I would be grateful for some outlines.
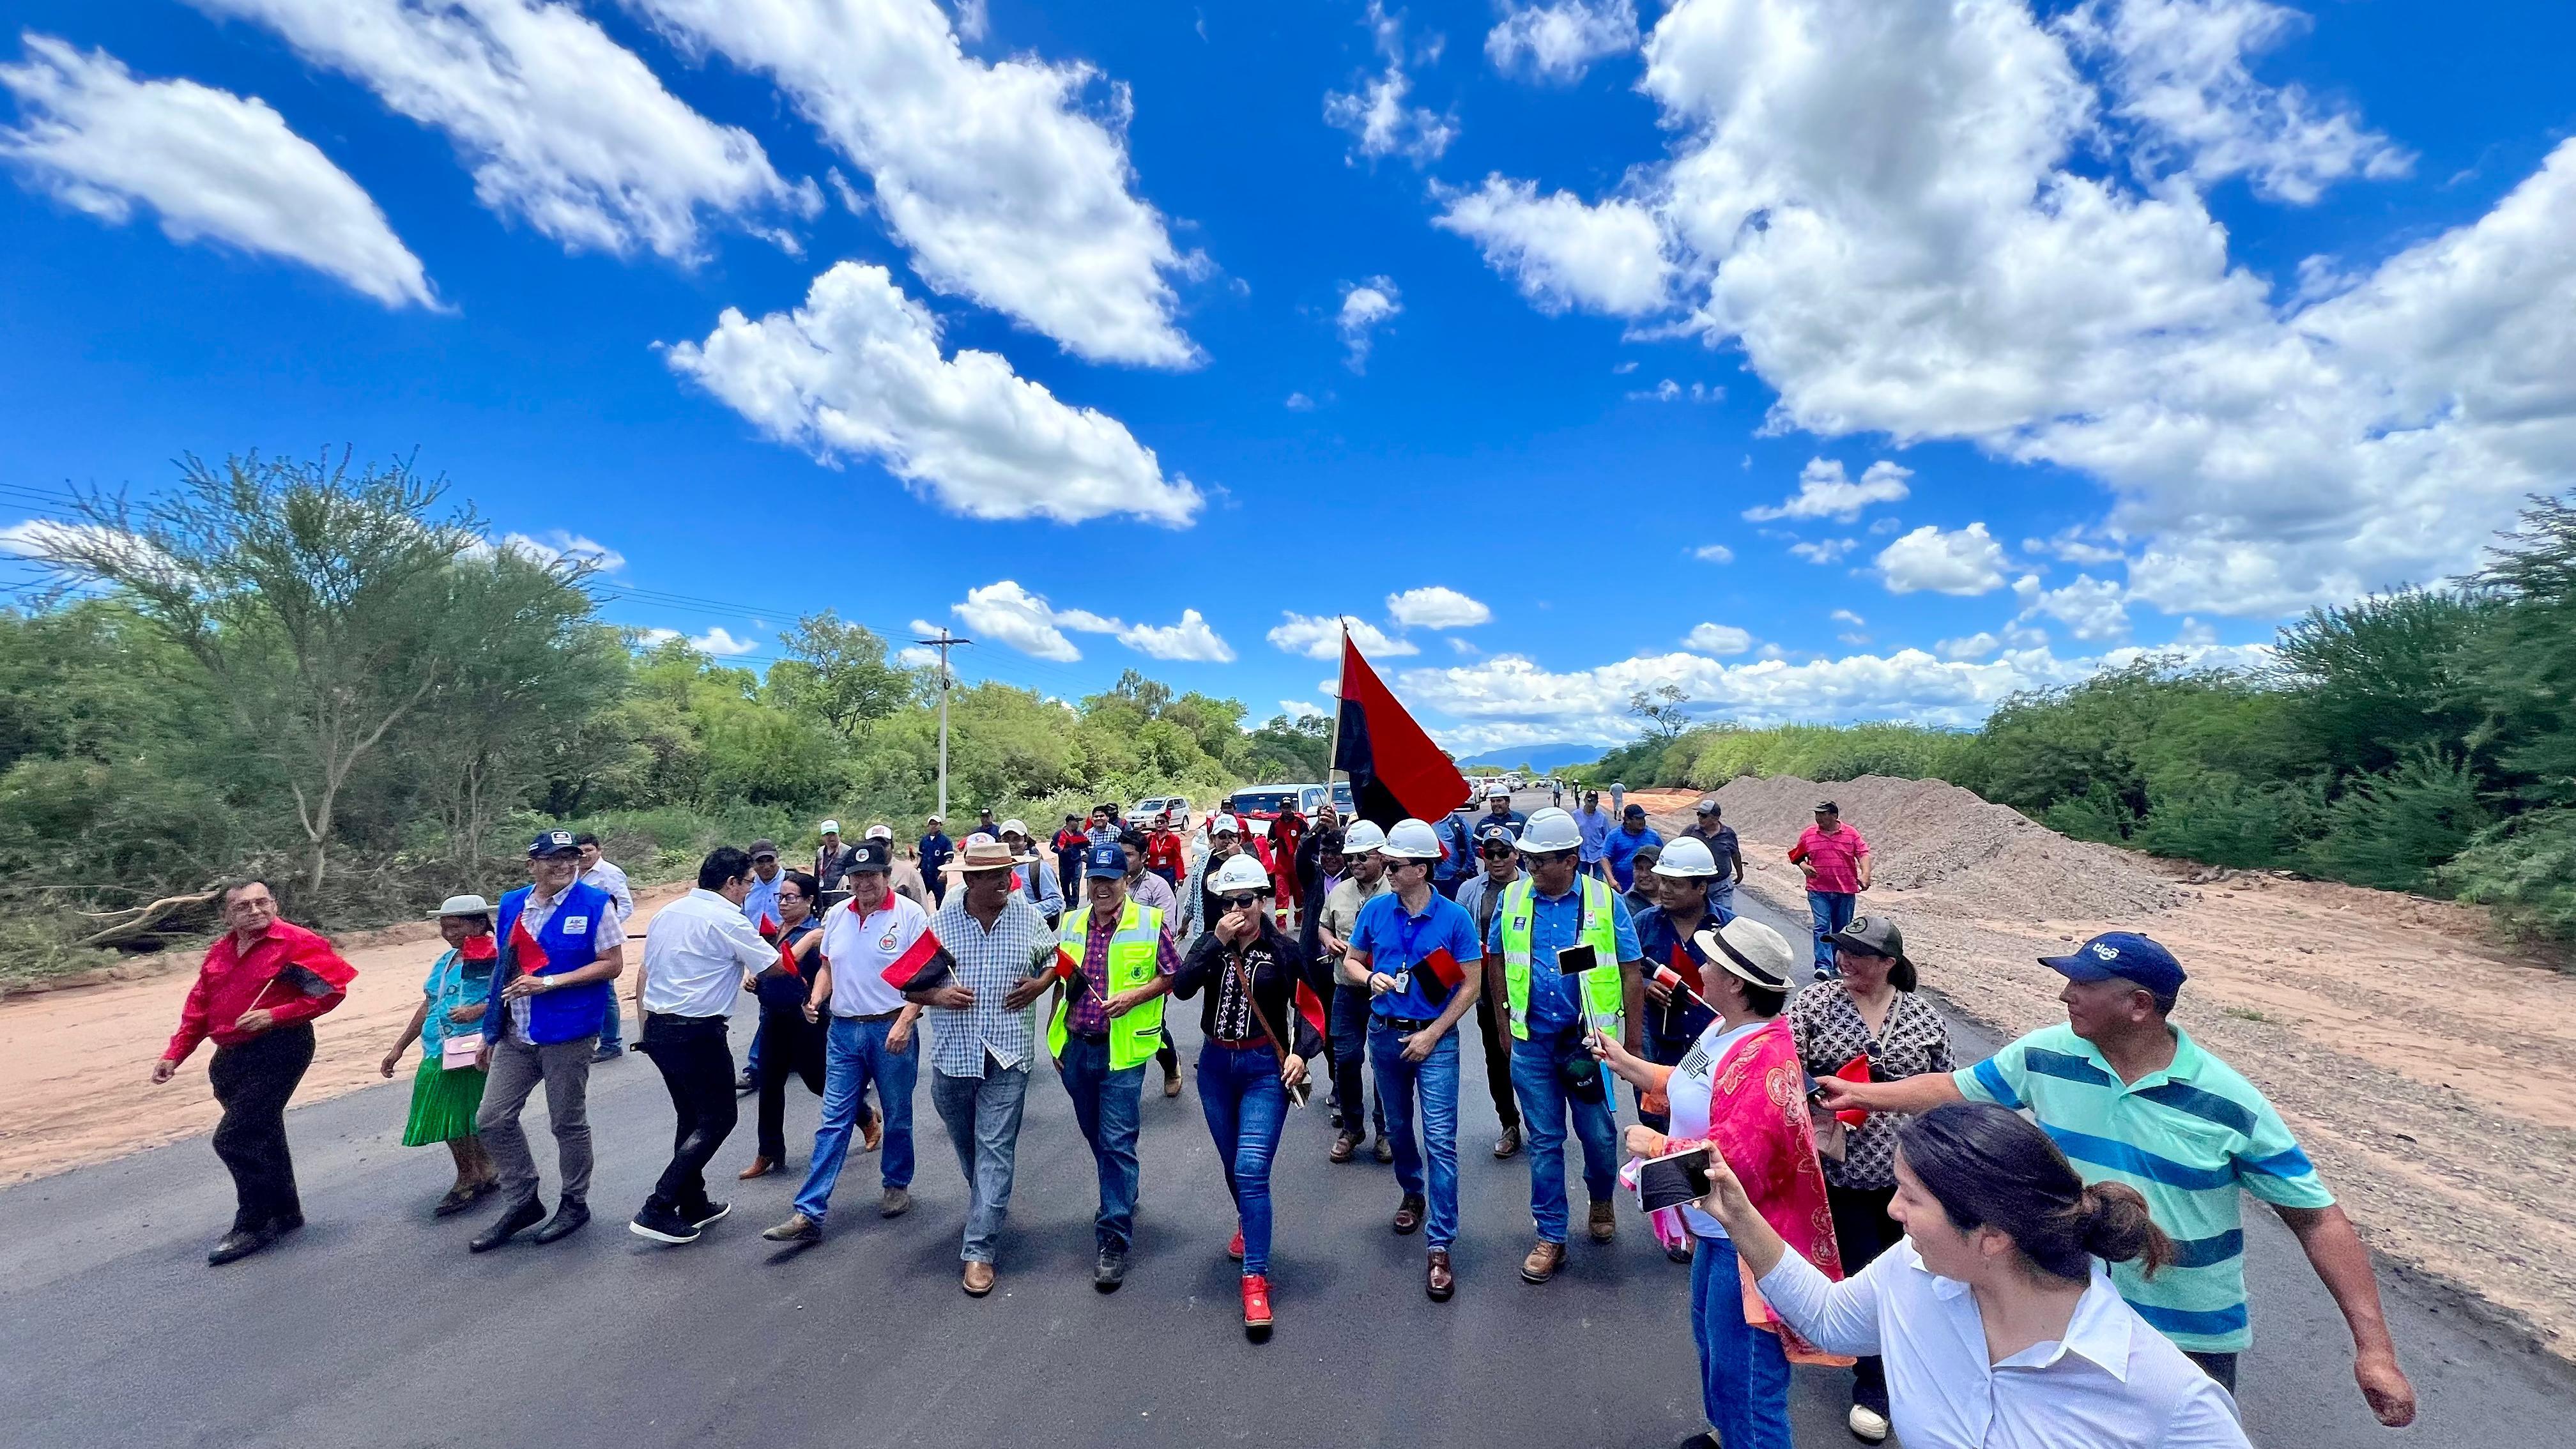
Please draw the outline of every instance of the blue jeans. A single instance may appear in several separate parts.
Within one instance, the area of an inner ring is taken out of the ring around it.
[[[1828,977],[1838,977],[1833,948],[1827,938],[1850,924],[1856,913],[1856,894],[1811,890],[1807,892],[1814,928],[1814,960],[1817,971]]]
[[[1424,1150],[1428,1155],[1427,1247],[1445,1250],[1455,1239],[1458,1221],[1458,1177],[1456,1143],[1459,1060],[1458,1032],[1447,1032],[1421,1063],[1403,1059],[1405,1034],[1375,1018],[1369,1032],[1369,1053],[1393,1148],[1395,1174],[1404,1194],[1425,1196]],[[1418,1089],[1423,1143],[1417,1148],[1414,1129]]]
[[[623,1050],[622,1025],[622,1003],[615,993],[613,985],[604,1011],[597,1049],[615,1052]]]
[[[1721,874],[1709,888],[1707,898],[1712,914],[1721,909],[1730,916],[1736,913],[1735,900],[1736,882],[1731,873]]]
[[[960,1255],[963,1261],[993,1263],[995,1240],[1006,1217],[1013,1184],[1016,1147],[1029,1075],[1026,1067],[1002,1068],[988,1053],[983,1078],[954,1076],[933,1070],[932,1091],[934,1107],[946,1125],[971,1193]]]
[[[845,1161],[868,1083],[874,1081],[883,1112],[882,1181],[886,1189],[908,1188],[915,1168],[912,1109],[921,1051],[918,1027],[902,1053],[889,1050],[886,1042],[894,1022],[831,1018],[826,1041],[826,1076],[820,1118],[808,1174],[793,1208],[816,1222],[823,1221]]]
[[[1280,1079],[1281,1059],[1270,1047],[1239,1048],[1206,1043],[1197,1062],[1197,1082],[1202,1106],[1229,1190],[1235,1202],[1244,1241],[1243,1274],[1267,1274],[1273,1227],[1269,1174],[1288,1108],[1287,1092]]]
[[[1737,1253],[1728,1239],[1699,1239],[1692,1264],[1692,1325],[1701,1367],[1704,1411],[1725,1449],[1793,1449],[1788,1413],[1789,1367],[1780,1336],[1745,1322]]]
[[[1568,1240],[1569,1210],[1564,1153],[1569,1112],[1581,1145],[1586,1190],[1592,1202],[1610,1202],[1615,1188],[1617,1140],[1615,1112],[1606,1090],[1600,1102],[1584,1103],[1568,1094],[1557,1074],[1558,1040],[1515,1040],[1511,1049],[1511,1078],[1521,1109],[1531,1177],[1531,1208],[1538,1237],[1561,1246]]]
[[[1104,1252],[1126,1253],[1132,1240],[1133,1216],[1139,1180],[1140,1095],[1146,1064],[1110,1070],[1110,1043],[1069,1036],[1058,1062],[1060,1076],[1072,1100],[1077,1123],[1096,1160],[1099,1196],[1095,1226],[1097,1245]]]
[[[1334,985],[1329,1006],[1331,1070],[1334,1094],[1339,1106],[1335,1125],[1340,1132],[1358,1139],[1366,1136],[1370,1118],[1366,1112],[1366,1041],[1370,1031],[1372,995],[1365,986]],[[1382,1092],[1374,1113],[1375,1128],[1381,1136],[1387,1131]]]

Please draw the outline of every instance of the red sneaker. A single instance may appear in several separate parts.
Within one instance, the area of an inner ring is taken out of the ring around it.
[[[1244,1322],[1247,1331],[1267,1331],[1272,1325],[1272,1316],[1267,1279],[1265,1275],[1246,1275],[1241,1279]]]
[[[1235,1261],[1242,1261],[1245,1256],[1245,1241],[1243,1233],[1239,1227],[1230,1240],[1227,1250],[1229,1258]]]

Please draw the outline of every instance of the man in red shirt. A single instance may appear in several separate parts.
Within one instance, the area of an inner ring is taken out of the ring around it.
[[[1869,847],[1856,830],[1840,822],[1837,802],[1825,800],[1814,806],[1814,824],[1805,830],[1787,856],[1805,875],[1814,932],[1814,978],[1821,982],[1838,976],[1830,937],[1849,925],[1855,914],[1857,895],[1871,888]]]
[[[1188,875],[1181,843],[1166,814],[1157,817],[1148,835],[1143,857],[1147,869],[1159,876],[1177,892]]]
[[[356,972],[322,936],[279,919],[276,901],[265,882],[253,879],[228,888],[220,898],[226,933],[209,947],[183,1007],[181,1024],[151,1072],[153,1084],[166,1084],[201,1041],[211,1038],[217,1047],[209,1069],[210,1085],[223,1111],[211,1144],[235,1180],[238,1210],[232,1229],[209,1254],[209,1264],[220,1265],[248,1256],[303,1224],[284,1121],[285,1106],[315,1054],[313,1019],[338,1006]]]

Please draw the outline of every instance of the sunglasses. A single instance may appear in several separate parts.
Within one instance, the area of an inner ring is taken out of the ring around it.
[[[1224,902],[1227,908],[1235,910],[1254,909],[1259,906],[1259,897],[1251,895],[1226,897]]]

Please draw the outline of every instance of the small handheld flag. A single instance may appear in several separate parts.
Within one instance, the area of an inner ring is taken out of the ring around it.
[[[1421,983],[1424,996],[1436,1006],[1445,1004],[1448,998],[1464,980],[1463,971],[1453,954],[1443,946],[1434,950],[1405,974],[1408,983]]]
[[[1318,1035],[1327,1035],[1327,1012],[1322,1001],[1310,982],[1300,980],[1295,987],[1295,1007],[1299,1013]]]
[[[458,948],[459,956],[465,961],[475,963],[486,963],[496,961],[498,954],[498,943],[494,937],[487,933],[469,937]]]
[[[1854,1083],[1866,1083],[1872,1080],[1869,1058],[1865,1052],[1854,1056],[1834,1072],[1835,1078]],[[1836,1117],[1847,1126],[1856,1127],[1863,1125],[1870,1114],[1866,1110],[1846,1109],[1835,1112]]]
[[[1704,1000],[1705,990],[1704,980],[1696,963],[1680,942],[1672,948],[1670,964],[1656,968],[1655,980],[1670,989],[1687,993],[1694,1000]]]
[[[954,959],[931,931],[925,929],[908,949],[881,973],[881,977],[892,989],[906,993],[929,989],[953,973]]]

